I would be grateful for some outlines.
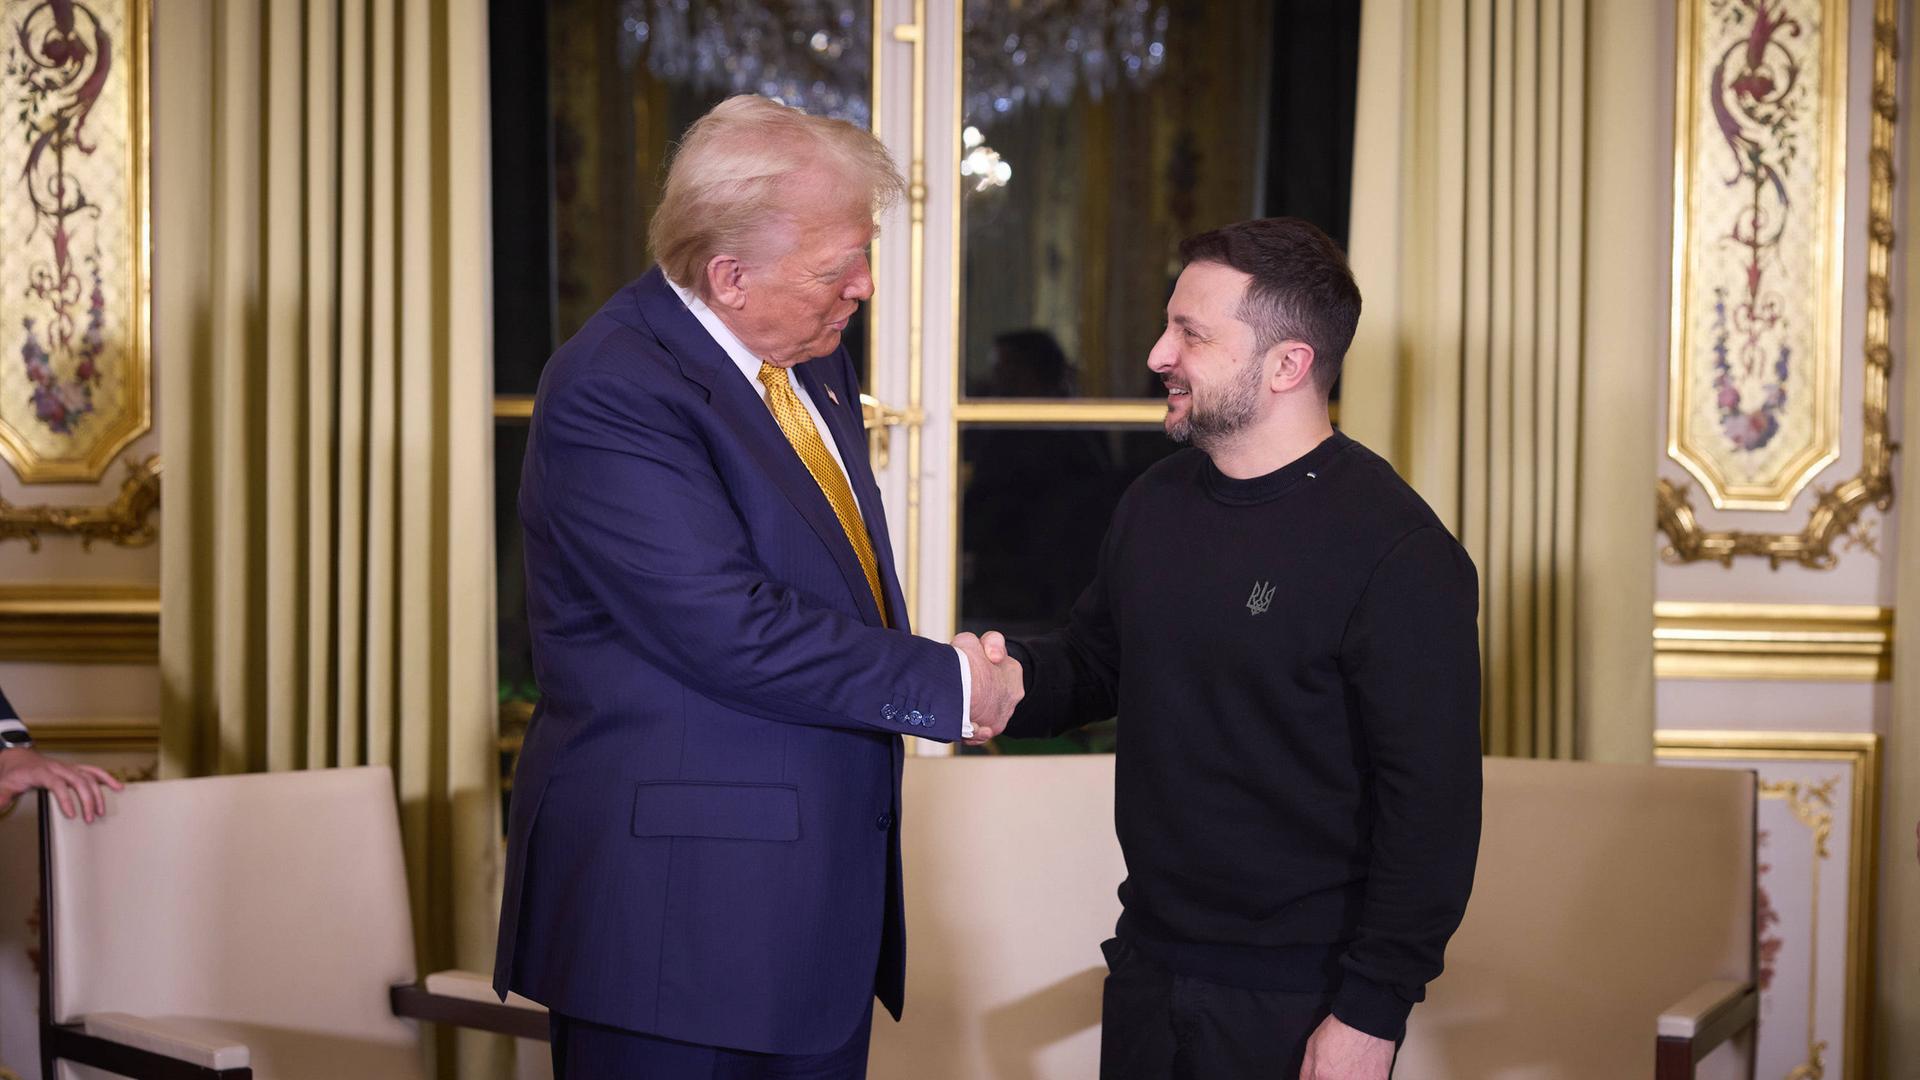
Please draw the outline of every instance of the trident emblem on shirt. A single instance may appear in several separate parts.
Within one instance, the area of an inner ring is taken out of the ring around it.
[[[1272,601],[1275,589],[1271,583],[1256,582],[1246,603],[1251,615],[1256,616],[1266,613],[1269,609]]]

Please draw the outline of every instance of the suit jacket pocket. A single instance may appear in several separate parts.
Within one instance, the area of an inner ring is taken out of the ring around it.
[[[637,786],[631,829],[635,836],[670,836],[772,841],[797,841],[800,834],[798,790],[792,785],[673,781],[643,782]]]

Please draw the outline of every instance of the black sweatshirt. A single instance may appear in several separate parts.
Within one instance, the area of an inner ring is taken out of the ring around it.
[[[1329,992],[1340,1020],[1378,1038],[1402,1038],[1407,1014],[1441,970],[1443,947],[1460,922],[1471,886],[1480,829],[1478,590],[1474,565],[1430,509],[1376,454],[1338,432],[1300,459],[1269,475],[1240,481],[1222,475],[1202,451],[1188,449],[1160,462],[1133,484],[1116,509],[1091,583],[1062,631],[1009,646],[1025,667],[1027,691],[1007,734],[1037,738],[1118,714],[1115,821],[1128,869],[1118,934],[1173,972],[1249,988]]]

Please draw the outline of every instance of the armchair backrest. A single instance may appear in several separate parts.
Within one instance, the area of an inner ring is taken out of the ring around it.
[[[1103,755],[907,758],[901,819],[908,929],[907,1003],[902,1022],[875,1021],[870,1075],[928,1080],[969,1080],[976,1077],[1083,1078],[1097,1075],[1102,981],[1106,973],[1099,943],[1112,934],[1120,909],[1116,890],[1126,871],[1113,829],[1113,756]]]
[[[416,1028],[390,1014],[388,988],[415,978],[414,939],[391,773],[384,766],[243,775],[134,784],[109,800],[106,816],[89,826],[48,814],[50,1002],[53,1021],[69,1024],[92,1012],[211,1017],[378,1042],[416,1043]]]
[[[1743,771],[1485,759],[1484,829],[1475,885],[1463,925],[1446,950],[1446,970],[1413,1014],[1396,1075],[1432,1080],[1532,1076],[1570,1080],[1652,1075],[1657,1015],[1704,981],[1753,978],[1755,778]],[[1112,757],[908,758],[902,795],[909,933],[908,1007],[902,1024],[875,1023],[872,1074],[948,1080],[977,1076],[1084,1077],[1096,1073],[1103,964],[1098,944],[1112,934],[1125,867],[1112,831],[1113,758]]]
[[[1473,894],[1462,926],[1447,947],[1445,971],[1412,1014],[1397,1073],[1428,1079],[1550,1075],[1567,1080],[1653,1075],[1657,1016],[1701,984],[1718,978],[1751,982],[1754,976],[1755,776],[1745,771],[1487,758],[1483,834]]]

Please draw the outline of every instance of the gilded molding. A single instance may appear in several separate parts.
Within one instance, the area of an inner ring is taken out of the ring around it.
[[[1867,1050],[1872,1021],[1873,949],[1878,875],[1879,767],[1880,735],[1864,732],[1786,732],[1703,730],[1670,730],[1655,732],[1657,759],[1712,759],[1742,761],[1835,762],[1849,765],[1853,782],[1851,802],[1845,809],[1851,829],[1848,855],[1847,966],[1844,1074],[1858,1075]],[[1818,820],[1810,820],[1790,801],[1791,808],[1820,841]],[[1783,798],[1794,792],[1760,787],[1763,797]]]
[[[36,748],[47,751],[74,753],[128,752],[157,752],[159,745],[159,727],[157,723],[72,721],[31,721],[30,729]]]
[[[158,537],[158,526],[152,517],[159,507],[161,464],[157,454],[140,461],[127,463],[128,475],[114,501],[104,506],[46,506],[20,507],[0,498],[0,540],[25,539],[31,550],[39,551],[42,533],[78,537],[85,550],[98,540],[126,547],[141,547],[151,544]]]
[[[1670,679],[1876,682],[1891,678],[1893,610],[1871,606],[1664,602],[1656,602],[1654,638],[1656,677]]]
[[[112,585],[0,585],[0,661],[34,663],[84,663],[153,664],[158,662],[159,593],[156,587]]]
[[[1836,541],[1873,551],[1874,540],[1859,518],[1869,506],[1886,512],[1893,498],[1887,412],[1893,359],[1890,341],[1891,292],[1890,273],[1893,246],[1894,128],[1897,117],[1898,9],[1894,0],[1876,0],[1869,154],[1869,185],[1862,464],[1857,475],[1831,489],[1814,485],[1815,505],[1803,530],[1793,534],[1704,529],[1690,503],[1691,484],[1657,480],[1658,525],[1669,541],[1661,557],[1674,565],[1709,560],[1729,566],[1737,556],[1765,557],[1774,570],[1789,562],[1824,570],[1837,564]]]

